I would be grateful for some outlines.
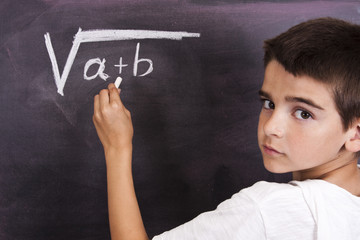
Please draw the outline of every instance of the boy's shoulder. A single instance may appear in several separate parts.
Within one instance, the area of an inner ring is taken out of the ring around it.
[[[360,197],[355,196],[341,187],[323,180],[314,179],[302,181],[293,181],[286,183],[259,182],[250,187],[239,192],[238,194],[245,194],[257,204],[262,216],[264,222],[278,222],[278,224],[284,224],[288,226],[296,225],[295,230],[298,225],[311,226],[311,223],[315,223],[317,229],[313,229],[313,234],[317,235],[318,239],[354,239],[354,236],[360,236],[360,231],[359,227],[360,221]],[[337,230],[342,228],[342,232]]]
[[[225,202],[219,209],[224,209],[225,207],[233,209],[241,208],[247,208],[251,209],[250,215],[259,214],[262,221],[266,234],[267,239],[313,239],[313,236],[316,235],[316,224],[303,196],[302,191],[300,187],[290,183],[277,183],[261,181],[256,183],[252,186],[244,189],[233,195],[231,199]],[[285,225],[287,229],[283,229]]]
[[[278,201],[279,198],[284,199],[295,198],[297,199],[302,196],[302,192],[300,187],[295,184],[291,182],[287,183],[280,183],[263,181],[259,181],[250,187],[246,188],[239,192],[239,194],[245,194],[255,201],[257,202],[264,203],[274,201]]]
[[[336,185],[323,180],[308,180],[304,181],[293,181],[292,184],[301,188],[304,198],[309,208],[318,227],[318,235],[319,239],[358,239],[360,232],[359,226],[360,222],[360,198],[354,195],[342,188]],[[337,230],[341,229],[341,231]]]
[[[219,207],[228,208],[235,208],[243,205],[244,199],[250,204],[255,206],[260,211],[263,216],[278,216],[280,212],[284,212],[284,214],[292,212],[293,214],[297,215],[298,213],[302,214],[306,211],[310,213],[305,199],[301,187],[291,182],[289,183],[277,183],[271,182],[261,181],[256,183],[250,187],[243,189],[239,192],[235,194],[228,200],[219,205]]]
[[[347,199],[355,203],[355,204],[359,203],[360,208],[360,197],[354,196],[349,192],[342,188],[334,184],[328,182],[324,180],[316,179],[311,179],[303,181],[291,181],[288,183],[280,183],[261,181],[256,183],[250,187],[244,189],[237,194],[245,194],[254,200],[258,202],[264,203],[274,201],[278,201],[281,199],[279,198],[289,200],[293,198],[299,199],[300,198],[304,199],[307,202],[313,201],[317,201],[317,199],[327,198],[331,196],[332,200],[328,199],[328,201],[338,201],[341,199]]]

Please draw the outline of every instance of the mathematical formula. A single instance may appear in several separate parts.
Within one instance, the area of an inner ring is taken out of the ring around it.
[[[63,96],[65,96],[63,90],[72,66],[81,43],[111,41],[129,40],[150,39],[157,39],[180,40],[185,37],[200,37],[200,33],[177,32],[171,31],[136,30],[92,30],[82,31],[80,27],[79,30],[74,37],[73,45],[70,51],[61,76],[60,73],[59,68],[49,33],[44,34],[45,44],[51,61],[54,78],[58,93]],[[109,75],[105,73],[105,67],[106,59],[94,58],[89,60],[85,63],[83,76],[85,80],[92,80],[98,77],[106,81]],[[140,42],[138,42],[136,46],[133,65],[133,76],[145,76],[149,74],[153,71],[153,61],[149,58],[139,58],[140,46]],[[144,73],[138,74],[138,65],[143,62],[148,63],[148,68]],[[124,64],[121,56],[118,64],[114,65],[115,67],[119,68],[119,74],[121,74],[124,67],[128,67],[128,64]],[[97,72],[89,77],[88,72],[89,68],[94,65],[98,65]]]

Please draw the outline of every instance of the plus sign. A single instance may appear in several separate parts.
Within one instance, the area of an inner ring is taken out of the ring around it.
[[[113,66],[120,68],[119,69],[119,74],[123,73],[122,72],[122,68],[128,66],[128,64],[123,64],[122,61],[122,57],[120,57],[119,62],[119,64]]]

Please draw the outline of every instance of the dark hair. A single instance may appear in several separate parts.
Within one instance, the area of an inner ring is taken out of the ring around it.
[[[320,18],[307,21],[299,24],[291,28],[287,31],[274,38],[265,41],[264,48],[265,52],[264,57],[265,68],[271,60],[275,60],[282,64],[286,71],[296,76],[306,75],[311,77],[320,82],[328,84],[331,88],[333,92],[333,98],[339,114],[342,120],[344,130],[347,130],[360,115],[360,26],[346,22],[342,20],[331,18]]]

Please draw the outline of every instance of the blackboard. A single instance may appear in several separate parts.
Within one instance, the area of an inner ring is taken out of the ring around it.
[[[132,114],[135,131],[134,142],[134,171],[135,185],[146,228],[151,237],[191,219],[203,211],[212,210],[222,201],[241,189],[261,180],[285,182],[290,179],[290,175],[273,175],[264,169],[257,145],[257,118],[260,107],[257,94],[263,78],[262,48],[263,40],[271,37],[302,21],[312,18],[330,16],[360,23],[360,3],[345,1],[154,1],[138,0],[134,1],[22,0],[3,0],[0,4],[0,112],[0,152],[1,156],[0,177],[0,239],[110,239],[107,212],[105,159],[92,122],[93,96],[119,76],[123,79],[121,84],[123,101]],[[102,30],[137,30],[190,33],[199,35],[176,39],[152,38],[105,41],[81,42],[70,69],[62,94],[55,82],[54,72],[45,39],[48,32],[61,75],[79,31],[93,33]],[[106,82],[98,75],[100,63],[104,65],[103,73],[108,75]]]

